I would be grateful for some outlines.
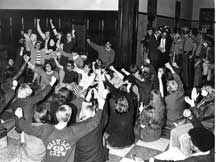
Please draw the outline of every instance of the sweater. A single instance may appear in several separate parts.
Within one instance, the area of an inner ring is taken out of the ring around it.
[[[133,96],[129,93],[121,91],[117,89],[108,82],[106,82],[106,84],[110,89],[111,94],[112,96],[109,100],[109,113],[110,115],[108,123],[106,130],[106,132],[110,135],[107,140],[113,147],[125,147],[133,144],[135,139],[134,130],[135,119],[135,115],[136,109],[135,104],[133,100]],[[122,113],[115,112],[117,111],[115,110],[116,104],[116,98],[119,96],[125,96],[128,102],[129,109],[128,112]]]
[[[69,127],[66,127],[61,130],[56,129],[54,125],[44,124],[46,125],[38,126],[33,126],[27,122],[27,121],[22,118],[18,120],[19,127],[26,133],[30,134],[28,135],[33,135],[43,140],[44,143],[46,148],[46,155],[44,161],[45,162],[73,162],[74,160],[75,143],[81,138],[97,127],[100,121],[101,117],[101,111],[99,111],[94,118],[91,119],[84,122],[73,125]]]
[[[111,65],[114,61],[115,55],[115,51],[112,49],[109,51],[106,50],[104,46],[101,46],[91,42],[89,44],[93,49],[97,51],[98,55],[98,60],[99,58],[102,62],[102,66],[105,67],[107,67]]]

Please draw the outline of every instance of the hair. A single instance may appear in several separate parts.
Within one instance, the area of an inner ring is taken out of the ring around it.
[[[56,117],[59,123],[61,121],[65,122],[69,122],[70,118],[72,114],[72,108],[70,106],[66,105],[63,105],[59,107],[56,113],[56,114],[59,113],[61,114],[57,115],[56,116]],[[68,111],[69,108],[71,111]]]
[[[18,89],[18,90],[17,94],[18,98],[24,98],[30,96],[32,93],[33,92],[29,85],[25,83],[24,83],[23,84],[22,83]]]
[[[150,102],[146,109],[144,110],[148,112],[149,113],[142,113],[141,118],[141,120],[148,119],[148,125],[152,128],[162,128],[164,126],[165,120],[165,106],[163,101],[159,90],[155,89],[153,89],[150,94]]]
[[[59,93],[64,94],[64,98],[65,96],[64,100],[61,101],[66,102],[70,102],[73,98],[74,97],[72,92],[68,89],[65,87],[64,87],[60,89],[58,94],[61,94]],[[63,98],[62,97],[62,99],[63,99]]]
[[[125,96],[121,96],[119,97],[118,97],[116,102],[116,106],[115,110],[119,113],[125,113],[129,111],[129,105],[127,100]]]
[[[167,83],[167,92],[171,93],[175,92],[178,88],[178,85],[176,81],[174,80],[169,80]]]
[[[43,123],[50,123],[51,121],[51,117],[49,111],[49,106],[47,102],[45,102],[41,104],[36,107],[35,109],[33,121],[37,122],[38,118],[40,122]]]
[[[188,133],[191,138],[192,143],[197,147],[198,147],[199,150],[203,152],[207,151],[213,148],[214,146],[214,134],[210,131],[204,128],[200,127],[197,127],[190,129]]]
[[[45,68],[43,69],[46,69],[46,65],[49,64],[51,66],[51,70],[54,70],[55,68],[55,67],[51,61],[52,60],[46,60],[43,67]]]
[[[73,67],[74,65],[74,61],[72,60],[68,60],[67,63],[72,65]]]

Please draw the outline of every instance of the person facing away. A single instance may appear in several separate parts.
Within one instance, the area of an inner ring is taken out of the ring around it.
[[[101,45],[98,45],[90,41],[92,40],[88,39],[87,38],[87,42],[91,48],[92,47],[95,51],[96,50],[98,54],[98,59],[100,59],[102,61],[103,65],[101,66],[106,67],[107,67],[113,64],[115,57],[115,51],[111,48],[112,44],[111,45],[110,41],[107,41],[105,44],[105,46]]]
[[[22,131],[30,135],[33,135],[39,138],[43,141],[46,148],[46,155],[44,159],[44,162],[70,162],[74,160],[74,156],[75,144],[78,140],[93,130],[97,127],[100,121],[101,117],[101,110],[99,110],[95,117],[82,123],[68,127],[67,126],[68,123],[72,114],[72,110],[70,106],[66,105],[61,105],[58,109],[56,113],[56,117],[58,121],[59,122],[55,125],[45,124],[46,125],[37,126],[33,126],[26,121],[23,117],[22,110],[21,108],[17,108],[15,115],[19,118],[17,122]]]
[[[79,140],[76,144],[75,157],[75,162],[104,162],[108,159],[106,159],[108,156],[108,150],[103,145],[103,131],[106,124],[108,120],[108,113],[107,111],[108,107],[108,103],[106,99],[104,106],[104,110],[103,111],[101,120],[97,128],[92,131],[87,135]],[[94,104],[90,102],[83,104],[81,111],[79,115],[78,121],[81,122],[86,120],[94,116],[97,108],[97,104]]]

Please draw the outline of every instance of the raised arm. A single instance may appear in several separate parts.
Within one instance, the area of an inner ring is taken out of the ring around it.
[[[48,135],[50,132],[48,131],[49,127],[49,125],[34,126],[23,118],[23,113],[22,108],[17,108],[15,112],[15,114],[18,118],[18,121],[17,122],[20,129],[24,132],[30,135],[32,135],[42,139],[45,139]]]
[[[54,77],[52,77],[50,82],[49,85],[48,85],[35,95],[34,95],[30,97],[29,97],[28,101],[32,104],[35,104],[43,100],[49,93],[52,89],[52,88],[54,85],[57,79]]]
[[[74,141],[78,141],[78,140],[86,135],[97,127],[101,119],[102,112],[100,109],[95,116],[93,118],[80,123],[73,125],[70,127],[71,131],[71,136],[76,140]]]
[[[51,18],[50,21],[51,28],[55,36],[58,34],[58,33],[54,25],[53,24],[53,20]]]
[[[68,59],[73,59],[74,61],[73,57],[73,56],[75,56],[70,53],[68,53],[64,51],[60,48],[58,48],[58,51],[64,56],[70,58]]]
[[[159,88],[159,92],[160,91],[162,97],[164,97],[164,89],[162,80],[163,70],[164,69],[159,69],[158,72]]]
[[[18,80],[23,73],[26,66],[29,61],[30,58],[29,57],[25,55],[24,58],[25,61],[22,66],[18,72],[13,78],[13,80]]]
[[[178,86],[178,90],[183,90],[183,86],[184,86],[178,74],[176,74],[176,73],[170,64],[171,63],[167,63],[165,64],[166,68],[168,68],[171,72],[175,81],[177,82]]]
[[[98,45],[90,41],[92,40],[88,39],[86,40],[89,46],[95,50],[98,51],[100,50],[101,46]]]
[[[42,31],[40,25],[40,19],[37,19],[37,30],[40,35],[44,41],[45,39],[46,38],[44,33]]]

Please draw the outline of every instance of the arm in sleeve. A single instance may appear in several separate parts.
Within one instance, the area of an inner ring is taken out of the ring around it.
[[[27,64],[25,61],[22,66],[18,72],[13,78],[13,80],[18,80],[23,73],[25,68]]]
[[[97,127],[101,119],[102,112],[100,109],[95,116],[91,119],[88,120],[81,123],[79,123],[75,125],[73,125],[70,127],[71,131],[71,136],[73,136],[74,140],[77,141],[84,136],[93,130]]]
[[[45,34],[42,32],[39,22],[37,22],[37,30],[40,35],[44,41],[45,37],[46,38]]]
[[[8,91],[5,95],[0,101],[0,115],[8,105],[13,99],[15,96],[15,91],[12,89]]]
[[[113,64],[115,57],[115,53],[114,50],[109,59],[108,66],[112,64]]]
[[[50,85],[48,85],[38,93],[35,95],[29,98],[29,102],[32,104],[35,104],[41,101],[48,95],[52,88]]]
[[[119,90],[113,86],[110,82],[106,80],[104,83],[105,85],[109,87],[111,95],[115,96],[116,98],[119,93]]]
[[[91,42],[89,43],[88,43],[90,47],[97,51],[98,52],[100,50],[101,46],[96,44],[92,42]]]
[[[30,123],[25,120],[24,118],[20,118],[19,120],[18,118],[18,125],[21,130],[26,133],[30,135],[36,136],[37,137],[43,139],[48,136],[49,132],[48,130],[47,132],[47,126],[49,125],[34,126]]]

